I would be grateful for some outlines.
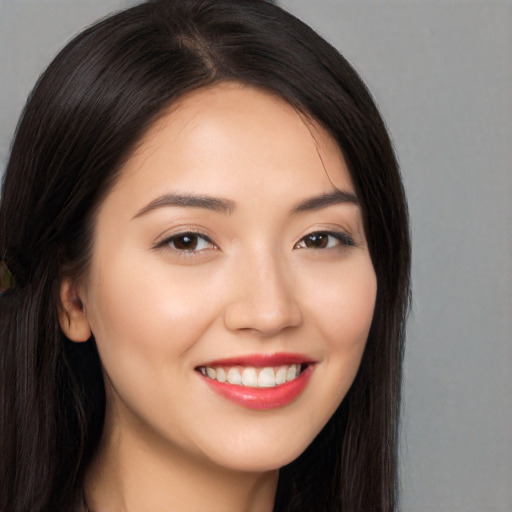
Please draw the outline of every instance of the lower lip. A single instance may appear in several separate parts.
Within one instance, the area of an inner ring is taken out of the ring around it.
[[[215,392],[237,404],[250,409],[259,410],[273,409],[286,406],[292,402],[304,389],[309,381],[315,365],[310,364],[299,376],[292,381],[274,387],[266,388],[258,388],[219,382],[202,375],[201,376]]]

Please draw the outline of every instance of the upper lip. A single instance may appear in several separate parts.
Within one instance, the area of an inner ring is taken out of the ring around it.
[[[283,353],[263,354],[259,353],[257,354],[250,354],[215,360],[207,362],[198,366],[199,367],[237,366],[244,366],[265,367],[278,366],[290,364],[308,364],[316,362],[309,357],[302,354],[294,353]]]

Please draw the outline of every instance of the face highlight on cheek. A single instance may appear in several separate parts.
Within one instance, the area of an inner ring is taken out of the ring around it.
[[[98,213],[91,269],[83,289],[88,317],[111,392],[107,393],[107,415],[112,430],[131,442],[117,444],[129,452],[140,443],[160,457],[164,452],[185,466],[199,463],[240,471],[264,472],[278,469],[298,457],[325,425],[347,392],[357,372],[371,324],[376,294],[376,277],[363,235],[361,210],[340,150],[322,126],[312,129],[284,100],[250,88],[231,84],[195,91],[181,100],[181,107],[164,116],[152,127],[122,170],[121,176]]]

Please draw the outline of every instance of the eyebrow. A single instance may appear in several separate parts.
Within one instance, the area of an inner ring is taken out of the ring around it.
[[[212,197],[206,195],[184,194],[166,194],[157,198],[141,209],[133,218],[134,219],[144,215],[156,209],[164,207],[180,207],[201,208],[225,214],[232,213],[236,205],[234,201],[228,199]],[[338,204],[348,203],[359,205],[358,197],[353,193],[340,190],[336,190],[330,193],[326,193],[302,201],[292,208],[291,213],[294,214],[302,212],[317,210]]]
[[[182,207],[201,208],[221,213],[228,214],[232,212],[235,206],[234,202],[230,200],[221,198],[216,198],[204,195],[184,194],[165,194],[152,201],[138,212],[133,218],[139,217],[149,212],[162,207]]]
[[[340,190],[336,190],[329,193],[325,193],[316,197],[311,198],[301,202],[294,207],[290,213],[294,214],[307,211],[312,211],[321,209],[338,204],[349,203],[359,205],[359,201],[356,195],[350,192]]]

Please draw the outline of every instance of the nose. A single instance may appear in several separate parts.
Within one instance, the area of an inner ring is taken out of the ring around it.
[[[286,270],[285,266],[274,258],[260,259],[238,271],[232,282],[232,298],[225,310],[224,319],[225,325],[229,330],[238,331],[242,330],[255,332],[264,337],[271,337],[287,329],[300,326],[303,321],[303,315],[297,295],[297,288],[292,276]]]

